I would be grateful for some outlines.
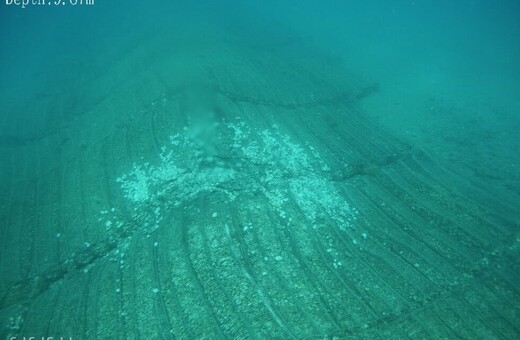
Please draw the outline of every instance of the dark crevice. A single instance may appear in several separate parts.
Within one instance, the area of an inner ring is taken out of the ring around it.
[[[122,244],[122,240],[126,239],[137,231],[139,226],[153,214],[142,211],[136,214],[132,219],[116,230],[116,232],[106,239],[95,244],[83,247],[82,249],[72,254],[70,258],[58,264],[52,266],[40,274],[32,276],[14,283],[0,294],[0,310],[12,305],[25,303],[49,290],[52,285],[64,279],[69,275],[77,271],[84,269],[110,254],[115,249]],[[156,207],[151,207],[152,211]]]
[[[329,179],[335,182],[342,182],[360,176],[374,176],[383,168],[394,164],[406,157],[413,149],[408,145],[405,149],[397,153],[394,153],[380,159],[365,161],[360,161],[344,168],[332,170],[328,173]]]
[[[214,91],[218,94],[234,102],[241,103],[247,103],[255,105],[260,105],[281,108],[290,110],[302,108],[310,108],[322,105],[345,104],[353,105],[369,96],[380,92],[380,85],[376,83],[357,90],[338,94],[332,97],[296,103],[288,103],[267,99],[262,99],[245,95],[240,95],[228,92],[220,88],[214,88]]]

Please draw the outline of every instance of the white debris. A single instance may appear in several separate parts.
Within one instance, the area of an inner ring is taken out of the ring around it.
[[[244,122],[225,124],[223,136],[231,132],[233,137],[227,152],[240,162],[223,162],[200,143],[190,129],[185,127],[182,132],[171,137],[169,143],[162,147],[158,159],[147,161],[141,161],[116,180],[120,185],[124,195],[133,205],[134,211],[138,212],[151,206],[153,213],[143,219],[142,224],[145,229],[145,234],[157,229],[162,218],[161,211],[170,213],[173,208],[191,209],[193,205],[187,204],[202,194],[219,195],[214,198],[223,204],[234,201],[243,191],[253,192],[264,196],[268,204],[254,204],[258,210],[271,209],[277,216],[290,222],[294,219],[300,224],[318,230],[322,227],[323,223],[332,223],[341,230],[347,230],[354,222],[358,213],[355,208],[351,207],[337,186],[324,172],[330,172],[330,168],[319,155],[319,150],[313,148],[309,145],[296,143],[277,126],[263,130],[250,129]],[[244,231],[252,230],[252,225],[242,227]],[[219,214],[215,211],[210,215],[215,219]],[[119,228],[119,222],[113,217],[114,222]],[[112,222],[108,221],[105,226],[110,227]],[[283,226],[289,226],[288,222],[282,222]],[[115,207],[109,210],[115,212]],[[281,256],[275,260],[282,260]]]

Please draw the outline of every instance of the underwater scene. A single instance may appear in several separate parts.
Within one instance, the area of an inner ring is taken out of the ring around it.
[[[192,0],[109,1],[105,0],[2,0],[0,7],[0,339],[19,340],[122,339],[520,339],[520,3],[516,0],[365,0]]]

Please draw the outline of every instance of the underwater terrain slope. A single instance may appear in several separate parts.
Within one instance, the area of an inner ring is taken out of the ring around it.
[[[161,37],[127,47],[105,71],[71,87],[70,95],[51,94],[34,98],[28,109],[39,107],[44,114],[23,121],[2,117],[0,131],[16,131],[19,137],[6,132],[0,150],[1,155],[0,322],[2,337],[48,335],[82,338],[402,338],[516,338],[520,336],[519,301],[520,241],[516,204],[439,163],[429,153],[386,132],[365,115],[359,103],[380,90],[377,85],[361,81],[323,56],[298,53],[297,41],[268,42],[213,39],[212,43]]]

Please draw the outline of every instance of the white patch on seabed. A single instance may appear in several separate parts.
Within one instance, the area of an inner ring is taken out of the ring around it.
[[[243,193],[262,193],[278,216],[285,220],[291,204],[296,204],[310,225],[315,228],[319,225],[321,218],[332,222],[342,230],[347,230],[356,218],[357,211],[349,205],[337,190],[332,182],[323,174],[323,169],[329,169],[315,149],[309,146],[302,146],[294,142],[277,127],[257,131],[250,128],[243,122],[225,124],[224,131],[232,136],[232,140],[226,140],[227,150],[232,159],[224,163],[218,163],[213,155],[205,155],[188,134],[184,133],[170,137],[170,143],[162,147],[158,164],[134,164],[132,170],[116,179],[123,191],[123,195],[136,210],[152,205],[155,215],[159,216],[159,212],[167,211],[189,202],[202,193],[219,194],[219,203],[230,203]],[[214,212],[211,216],[216,217],[218,213]]]

